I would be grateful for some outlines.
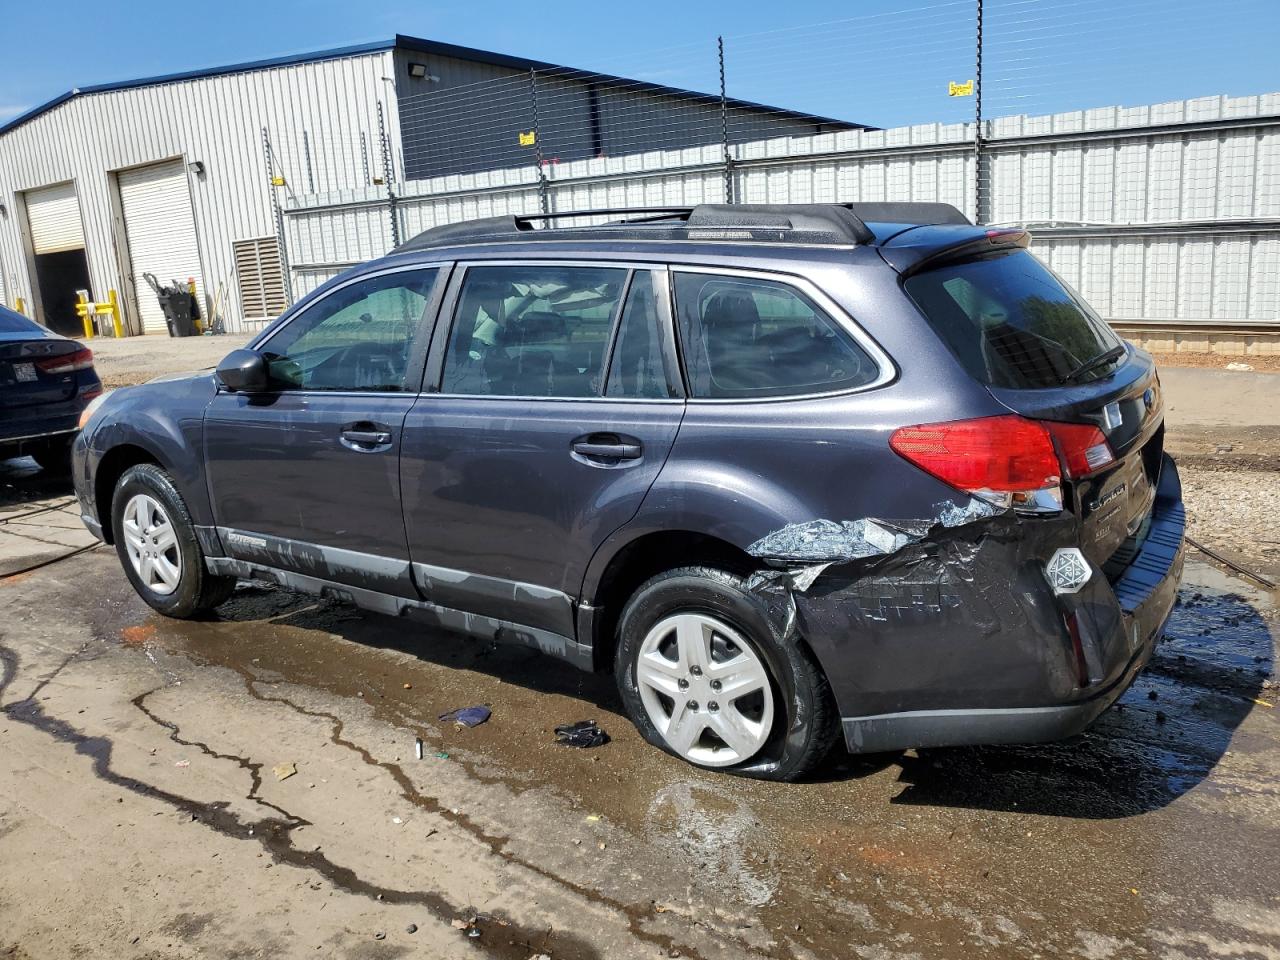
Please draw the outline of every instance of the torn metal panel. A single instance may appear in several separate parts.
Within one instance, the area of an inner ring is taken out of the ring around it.
[[[930,520],[890,520],[870,518],[839,522],[823,519],[790,524],[759,539],[747,548],[748,553],[763,559],[831,563],[891,554],[924,538],[934,527],[952,528],[994,516],[999,512],[993,505],[976,498],[971,498],[963,508],[951,502],[936,505],[937,515]]]

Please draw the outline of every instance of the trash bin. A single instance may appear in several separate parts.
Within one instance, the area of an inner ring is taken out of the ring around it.
[[[196,335],[195,319],[198,315],[198,307],[194,298],[188,289],[175,281],[170,285],[161,285],[152,274],[144,273],[144,277],[155,292],[164,315],[170,337],[186,337]]]
[[[167,292],[159,295],[160,305],[164,313],[170,337],[185,337],[192,336],[196,333],[193,316],[193,299],[188,291],[171,289]]]

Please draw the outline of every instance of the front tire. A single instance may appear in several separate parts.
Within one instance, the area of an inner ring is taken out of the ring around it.
[[[802,641],[792,636],[779,640],[769,622],[764,604],[748,590],[742,577],[711,567],[686,567],[662,573],[642,585],[627,604],[620,619],[615,676],[627,714],[647,741],[697,766],[769,780],[795,780],[812,771],[829,753],[838,736],[838,714],[824,674]]]
[[[117,483],[112,500],[112,529],[117,553],[127,576],[139,596],[154,609],[168,616],[181,619],[192,618],[211,610],[229,598],[235,586],[235,578],[213,575],[206,569],[204,556],[186,505],[167,473],[154,464],[140,464],[127,469]]]

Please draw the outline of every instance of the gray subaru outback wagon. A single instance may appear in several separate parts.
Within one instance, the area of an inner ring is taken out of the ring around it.
[[[238,579],[265,580],[423,622],[422,642],[444,642],[447,631],[531,646],[586,670],[613,671],[626,711],[648,741],[696,765],[781,780],[809,772],[841,738],[850,751],[1056,739],[1079,731],[1114,701],[1148,660],[1173,604],[1182,561],[1184,519],[1177,470],[1164,451],[1161,388],[1151,357],[1119,339],[1077,294],[1029,253],[1026,231],[975,226],[952,207],[936,204],[717,206],[496,218],[435,228],[311,293],[212,372],[115,391],[94,410],[74,449],[74,480],[85,524],[117,549],[126,575],[146,603],[172,617],[195,617],[227,599]]]

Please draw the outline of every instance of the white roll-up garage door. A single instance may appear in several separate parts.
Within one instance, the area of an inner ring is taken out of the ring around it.
[[[144,278],[144,273],[152,273],[163,286],[175,281],[185,285],[188,278],[196,278],[198,299],[202,294],[203,288],[191,201],[186,172],[182,161],[173,161],[120,172],[117,177],[138,307],[146,333],[165,333],[167,326],[156,295]]]
[[[59,185],[27,191],[24,195],[31,232],[33,252],[38,255],[85,248],[85,242],[78,201],[73,182],[67,182]]]

